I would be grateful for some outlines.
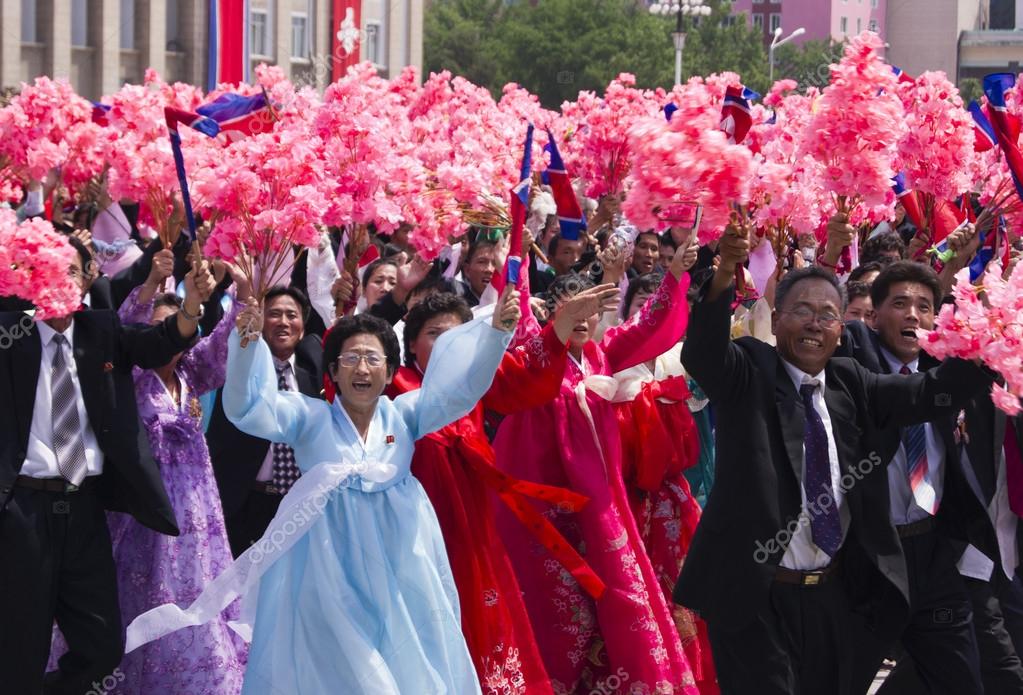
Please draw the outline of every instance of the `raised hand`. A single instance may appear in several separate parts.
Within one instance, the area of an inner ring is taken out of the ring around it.
[[[208,300],[216,286],[208,261],[204,260],[194,260],[190,271],[186,274],[184,282],[185,286],[185,300],[188,301],[190,297],[196,299],[200,305]]]
[[[690,231],[685,235],[683,244],[678,247],[669,267],[669,271],[677,280],[681,279],[682,274],[686,272],[695,265],[698,257],[699,244],[696,238],[695,231]]]
[[[264,316],[262,308],[257,300],[253,297],[249,297],[246,301],[245,307],[238,313],[235,322],[238,333],[241,340],[241,347],[244,348],[250,343],[259,340],[262,334],[263,322]]]
[[[852,245],[856,232],[855,228],[850,224],[848,215],[841,213],[837,213],[829,219],[827,226],[827,238],[825,252],[819,264],[829,268],[837,268],[843,248]]]
[[[335,307],[335,318],[339,318],[344,312],[346,307],[351,301],[355,293],[355,284],[351,276],[347,270],[343,270],[340,277],[334,281],[330,291]]]
[[[514,329],[521,317],[521,310],[519,305],[520,299],[520,294],[513,285],[507,284],[502,291],[497,303],[492,321],[492,327],[506,332],[510,332]]]
[[[561,302],[554,312],[554,323],[555,331],[561,341],[566,343],[576,325],[597,315],[610,311],[617,311],[620,306],[620,295],[616,285],[608,283],[584,290]]]
[[[398,266],[397,271],[397,283],[392,292],[392,297],[397,304],[402,304],[415,287],[428,275],[433,263],[423,260],[417,253],[409,262]]]

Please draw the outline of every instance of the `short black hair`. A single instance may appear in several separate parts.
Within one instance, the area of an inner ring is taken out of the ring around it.
[[[393,374],[400,364],[400,349],[396,335],[391,325],[382,319],[367,313],[362,313],[349,317],[343,317],[337,320],[329,330],[323,345],[322,368],[324,374],[330,375],[330,367],[338,358],[345,342],[351,337],[364,334],[376,336],[384,349],[388,373]]]
[[[381,257],[387,259],[394,257],[404,252],[404,249],[392,243],[384,243],[381,252]]]
[[[844,286],[844,299],[846,305],[854,299],[861,297],[870,297],[871,287],[868,283],[856,281],[848,281]]]
[[[154,312],[161,307],[171,307],[179,310],[183,307],[183,302],[182,298],[171,292],[165,292],[155,296],[152,303]]]
[[[91,265],[93,261],[93,255],[87,246],[78,239],[72,236],[67,236],[68,241],[78,254],[81,260],[83,272],[87,275],[91,272]]]
[[[378,268],[385,265],[389,265],[397,268],[398,266],[397,260],[394,257],[388,256],[375,259],[367,266],[365,271],[362,275],[363,285],[366,285]]]
[[[308,299],[304,293],[296,287],[280,285],[277,285],[270,288],[265,295],[263,306],[268,308],[273,301],[279,297],[286,295],[292,298],[299,305],[304,327],[308,321],[310,310],[310,304]]]
[[[659,235],[659,244],[662,246],[671,246],[672,248],[677,250],[678,246],[671,234],[669,230]]]
[[[478,250],[485,247],[496,247],[497,241],[488,237],[480,237],[470,244],[464,257],[464,263],[469,263]]]
[[[912,261],[904,260],[892,263],[882,270],[871,286],[871,297],[875,310],[879,308],[889,296],[892,286],[897,283],[904,282],[912,282],[921,284],[930,289],[934,300],[935,312],[940,305],[943,295],[940,282],[936,273],[930,266]]]
[[[559,244],[563,241],[579,241],[579,239],[571,240],[566,238],[559,232],[552,236],[548,243],[548,248],[547,252],[548,258],[552,258],[556,255]]]
[[[452,293],[438,293],[426,297],[407,313],[405,320],[405,325],[403,333],[404,351],[404,365],[412,368],[415,364],[415,358],[410,349],[411,343],[418,337],[426,322],[435,317],[446,314],[455,314],[463,324],[472,320],[473,316],[472,311],[462,297]]]
[[[637,294],[641,292],[651,294],[657,291],[664,278],[664,274],[658,271],[654,271],[636,277],[629,282],[621,309],[621,315],[624,320],[627,316],[628,310]]]
[[[775,310],[783,309],[788,294],[797,283],[807,280],[819,279],[828,282],[835,290],[839,297],[840,305],[842,301],[843,295],[838,281],[832,273],[818,266],[813,265],[789,271],[778,283],[775,290]],[[839,307],[844,310],[844,305]]]
[[[556,277],[548,287],[546,294],[546,305],[549,312],[553,313],[562,301],[569,299],[577,294],[594,286],[594,282],[588,275],[575,272],[571,272]]]
[[[860,264],[850,272],[846,283],[858,282],[866,275],[872,272],[880,272],[885,266],[880,262],[875,260]],[[863,283],[869,286],[870,283]]]
[[[890,262],[885,255],[893,251],[897,251],[901,259],[906,257],[906,247],[899,234],[892,232],[886,232],[868,239],[864,244],[860,254],[860,259],[862,263],[877,261],[883,264]]]
[[[456,293],[456,288],[454,282],[438,273],[435,273],[432,271],[409,292],[409,296],[432,292],[437,293]]]

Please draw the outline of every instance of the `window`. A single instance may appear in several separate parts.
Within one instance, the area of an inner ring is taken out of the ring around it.
[[[134,14],[135,4],[135,0],[121,0],[120,5],[120,49],[125,50],[130,50],[135,48],[135,18]]]
[[[71,13],[72,35],[72,47],[84,47],[88,46],[88,17],[89,13],[88,0],[72,0]]]
[[[752,0],[752,3],[755,4],[761,4],[765,1],[763,0]]]
[[[179,39],[179,7],[178,0],[166,0],[166,51],[182,51]]]
[[[309,47],[308,16],[304,13],[293,13],[291,16],[291,58],[304,59],[309,59]]]
[[[876,9],[878,8],[878,0],[871,0],[871,8]]]
[[[37,4],[36,0],[21,0],[21,41],[27,43],[36,43],[38,39],[37,27],[38,29],[36,9]]]
[[[848,33],[848,21],[847,17],[840,17],[840,30],[843,34]]]
[[[770,22],[769,26],[772,33],[781,26],[781,13],[770,13]]]
[[[859,34],[862,30],[862,21],[861,17],[856,19],[857,34]]]
[[[871,19],[868,24],[868,29],[871,31],[876,33],[879,32],[879,25],[877,19]]]
[[[268,56],[268,43],[267,39],[268,23],[268,16],[266,10],[250,10],[250,54],[256,56]]]
[[[376,65],[381,65],[381,27],[379,23],[373,22],[367,22],[365,29],[365,59]]]
[[[735,26],[737,21],[737,15],[728,15],[722,18],[722,26],[728,27]]]

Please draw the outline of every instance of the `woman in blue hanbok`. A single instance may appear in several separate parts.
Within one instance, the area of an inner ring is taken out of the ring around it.
[[[141,616],[128,628],[128,650],[186,625],[200,624],[218,615],[234,597],[245,595],[242,620],[231,625],[252,641],[242,693],[305,695],[346,693],[467,695],[480,692],[476,672],[461,631],[457,594],[435,513],[422,487],[409,471],[416,440],[466,415],[487,391],[519,317],[517,293],[505,291],[491,325],[475,321],[446,332],[437,339],[421,388],[391,400],[381,396],[399,363],[398,343],[389,325],[367,314],[339,320],[324,346],[324,364],[339,393],[333,404],[292,392],[279,392],[271,352],[259,336],[262,314],[254,303],[238,316],[239,331],[231,336],[223,399],[226,415],[245,433],[291,446],[302,475],[286,496],[267,532],[186,610],[167,603]]]

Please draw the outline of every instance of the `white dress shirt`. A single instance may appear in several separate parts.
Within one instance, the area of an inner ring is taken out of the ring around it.
[[[801,385],[816,381],[819,385],[812,397],[812,402],[822,421],[827,436],[832,488],[836,505],[839,512],[844,536],[848,526],[848,514],[844,499],[845,493],[840,484],[842,475],[830,416],[823,397],[825,385],[825,375],[823,371],[815,376],[811,376],[782,359],[786,371],[791,378],[798,396]],[[805,571],[816,570],[826,567],[832,562],[832,558],[813,543],[811,526],[805,489],[801,481],[805,479],[805,445],[804,443],[802,468],[800,472],[801,519],[806,518],[799,524],[788,545],[779,565],[789,569]]]
[[[58,346],[53,339],[58,333],[42,321],[34,323],[38,330],[41,343],[41,359],[26,457],[19,474],[35,478],[61,478],[52,441],[52,421],[53,417],[51,379],[52,363]],[[74,320],[64,333],[68,343],[63,347],[65,362],[69,366],[81,428],[86,460],[86,476],[100,475],[103,470],[103,455],[87,415],[77,372],[77,365],[74,358]]]
[[[932,516],[929,511],[922,508],[917,503],[910,486],[907,465],[907,457],[904,445],[900,443],[899,447],[887,469],[890,494],[890,513],[892,521],[895,525],[904,525],[920,521]],[[934,491],[935,509],[940,505],[943,489],[943,477],[945,462],[945,454],[944,447],[930,423],[925,423],[926,451],[928,470],[920,484],[928,486]],[[899,374],[903,363],[882,346],[881,352],[893,374]],[[918,358],[906,365],[911,373],[918,373]]]
[[[256,479],[259,482],[273,482],[273,449],[272,444],[268,449]],[[286,381],[290,390],[297,393],[299,392],[295,371],[296,363],[294,354],[287,361],[290,367],[285,374]],[[272,358],[275,369],[280,366],[281,361],[276,358]]]

